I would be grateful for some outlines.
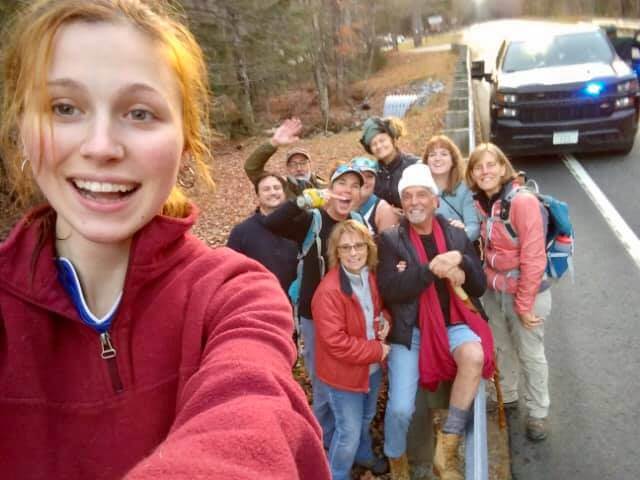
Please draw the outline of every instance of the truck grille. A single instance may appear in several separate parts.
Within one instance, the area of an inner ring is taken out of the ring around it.
[[[528,107],[518,108],[518,119],[523,123],[534,123],[581,120],[582,119],[600,118],[609,116],[613,111],[613,102],[605,102],[601,103],[581,105],[561,106]]]
[[[519,100],[524,101],[538,101],[543,100],[547,101],[552,100],[562,100],[569,99],[577,95],[577,93],[573,91],[551,91],[547,92],[523,93],[517,94]]]

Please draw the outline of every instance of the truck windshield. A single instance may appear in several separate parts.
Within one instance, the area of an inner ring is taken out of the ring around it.
[[[512,42],[508,47],[503,64],[503,72],[513,72],[541,68],[594,62],[601,63],[610,63],[613,59],[613,53],[606,40],[600,32],[581,32],[570,34],[560,35],[546,39],[538,39],[522,42]]]

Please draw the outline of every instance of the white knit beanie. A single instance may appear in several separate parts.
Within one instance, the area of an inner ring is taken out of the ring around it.
[[[438,195],[438,188],[432,176],[429,167],[426,165],[421,163],[417,163],[409,166],[404,170],[398,185],[398,192],[401,197],[402,195],[402,191],[408,187],[420,186],[429,189],[434,195]]]

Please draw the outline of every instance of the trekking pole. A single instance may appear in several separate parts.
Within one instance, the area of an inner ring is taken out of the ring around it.
[[[298,359],[302,359],[302,336],[301,332],[300,319],[298,311],[298,306],[294,304],[293,308],[294,330],[295,330],[297,355]]]
[[[495,369],[493,379],[496,391],[496,395],[498,406],[498,421],[500,430],[504,430],[506,427],[506,418],[504,404],[503,399],[503,395],[500,383],[500,374],[498,366],[496,361],[495,365]]]

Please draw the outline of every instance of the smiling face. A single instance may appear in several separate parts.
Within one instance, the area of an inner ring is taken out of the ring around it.
[[[419,186],[413,186],[404,188],[401,195],[401,202],[403,210],[407,219],[411,224],[419,226],[430,224],[437,206],[437,196],[432,193],[429,189]]]
[[[287,171],[287,175],[294,178],[298,180],[304,180],[308,181],[310,177],[311,173],[311,166],[309,158],[302,154],[295,154],[290,157],[286,165]]]
[[[366,265],[368,253],[368,245],[362,235],[346,231],[339,237],[337,248],[339,261],[344,268],[351,273],[358,274]]]
[[[333,181],[329,189],[333,194],[340,198],[330,198],[327,202],[327,211],[335,220],[343,220],[347,218],[350,212],[356,208],[360,201],[360,191],[361,187],[360,178],[356,173],[345,173]]]
[[[275,176],[268,176],[261,180],[257,187],[257,197],[260,210],[264,215],[269,214],[285,201],[285,194],[281,183]]]
[[[451,154],[448,149],[438,146],[430,150],[427,155],[427,164],[431,172],[434,177],[441,176],[445,176],[449,174],[453,166],[453,160]]]
[[[376,158],[386,164],[390,162],[395,158],[396,152],[396,148],[390,135],[386,133],[382,132],[373,137],[369,145],[371,152]]]
[[[471,177],[479,189],[485,192],[488,198],[499,192],[502,185],[503,178],[506,172],[506,166],[499,161],[491,152],[485,151],[471,167]]]
[[[365,202],[373,193],[375,186],[376,174],[370,171],[361,171],[364,178],[364,183],[362,187],[360,192],[361,198],[361,202]]]
[[[22,136],[27,155],[31,162],[36,182],[57,213],[56,229],[59,235],[70,238],[81,237],[89,242],[102,243],[128,242],[135,233],[160,211],[175,182],[184,147],[181,98],[177,78],[162,48],[147,36],[127,23],[98,23],[72,22],[62,26],[54,37],[52,60],[48,73],[49,119],[40,130],[33,127],[44,117],[42,112],[27,112],[22,123]]]

